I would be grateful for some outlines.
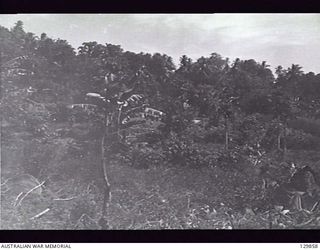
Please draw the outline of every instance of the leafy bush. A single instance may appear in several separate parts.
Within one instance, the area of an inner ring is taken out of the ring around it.
[[[288,135],[286,139],[287,143],[287,147],[294,150],[316,150],[320,148],[320,138],[316,136],[312,136],[311,134],[307,133],[302,130],[290,130],[290,132]]]
[[[208,148],[205,146],[195,142],[190,138],[186,136],[182,136],[180,137],[176,134],[171,133],[171,136],[164,141],[164,151],[165,159],[170,163],[179,165],[184,166],[199,167],[208,166],[213,163],[211,162],[212,152],[210,153]]]

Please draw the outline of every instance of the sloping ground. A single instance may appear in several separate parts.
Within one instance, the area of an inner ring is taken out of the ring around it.
[[[241,228],[262,229],[269,228],[269,213],[254,213],[249,209],[237,210],[230,205],[243,202],[244,197],[236,198],[237,190],[235,186],[225,187],[221,181],[221,175],[215,178],[206,171],[196,169],[189,171],[182,169],[162,167],[140,170],[122,166],[112,165],[111,169],[112,201],[108,211],[110,229],[181,229],[185,228],[208,229],[237,229]],[[2,229],[100,229],[97,222],[100,216],[101,206],[101,194],[94,182],[86,183],[75,176],[68,181],[64,180],[58,180],[43,188],[42,193],[36,192],[30,193],[21,203],[18,192],[12,193],[8,192],[2,193],[1,213]],[[275,228],[293,228],[297,224],[305,221],[305,217],[289,217],[281,211],[272,211]]]
[[[228,211],[227,205],[235,201],[233,187],[226,188],[220,176],[212,174],[217,170],[185,169],[181,167],[173,167],[159,166],[141,170],[113,164],[110,168],[110,176],[112,188],[112,202],[109,208],[109,221],[111,229],[148,229],[171,228],[226,228],[231,227],[228,215],[217,211]],[[101,194],[96,182],[80,178],[81,174],[74,172],[72,177],[66,178],[59,176],[52,177],[50,181],[41,186],[41,192],[34,191],[29,194],[20,202],[21,198],[32,189],[31,184],[22,188],[16,183],[27,182],[26,178],[22,177],[10,186],[8,182],[3,185],[1,209],[2,229],[95,229],[99,228],[97,224],[101,206]],[[75,164],[76,159],[68,159],[70,163]],[[42,183],[43,179],[38,179],[35,184]]]
[[[167,229],[196,228],[224,229],[239,228],[269,228],[268,213],[254,213],[250,208],[255,200],[261,196],[260,182],[252,175],[252,170],[245,171],[241,174],[237,171],[223,171],[219,167],[207,168],[193,168],[181,166],[158,166],[145,169],[138,169],[113,163],[110,167],[110,180],[112,188],[112,200],[108,212],[110,229],[156,229],[163,228]],[[27,142],[18,138],[10,144],[2,148],[1,205],[1,229],[99,229],[97,222],[100,216],[102,195],[99,189],[98,172],[96,171],[100,163],[99,152],[95,149],[93,144],[88,144],[87,149],[80,151],[76,148],[74,153],[65,150],[65,141],[60,139],[53,145],[43,144],[22,144]],[[302,164],[308,163],[313,164],[320,159],[316,151],[290,151],[288,157]],[[280,228],[289,228],[304,221],[304,216],[287,218],[275,211],[276,225]],[[26,164],[35,165],[43,168],[35,178],[37,180],[31,185],[24,177]],[[35,157],[38,163],[25,161],[30,157],[29,153],[33,151],[37,153]],[[14,183],[9,186],[8,178],[15,177],[22,177]],[[42,183],[41,187],[30,192],[33,187]],[[22,185],[15,185],[22,182],[30,184]],[[23,151],[23,145],[28,149]]]
[[[110,178],[112,189],[112,202],[109,208],[109,223],[111,229],[120,229],[199,228],[232,228],[231,216],[225,212],[231,210],[227,207],[237,204],[239,197],[236,196],[238,190],[232,183],[232,174],[226,178],[226,173],[215,168],[210,170],[198,169],[185,169],[181,167],[173,167],[159,166],[141,170],[113,164],[110,168]],[[42,193],[32,192],[19,204],[19,195],[22,191],[25,193],[29,191],[16,188],[12,188],[2,194],[1,215],[3,229],[99,229],[97,222],[100,216],[101,202],[101,194],[95,182],[89,182],[75,174],[69,179],[57,177],[43,187]],[[262,225],[252,224],[252,228],[266,227],[265,222],[261,221]],[[239,219],[248,215],[238,212]],[[225,183],[229,183],[229,187]]]
[[[193,169],[187,172],[185,169],[161,167],[153,168],[146,170],[136,170],[125,167],[113,166],[112,174],[113,192],[113,205],[111,211],[111,222],[117,227],[123,221],[130,221],[129,227],[136,229],[183,228],[220,228],[230,226],[228,220],[223,224],[224,218],[229,216],[224,214],[220,219],[220,223],[215,224],[212,219],[216,214],[216,210],[223,208],[228,209],[224,204],[228,203],[227,199],[223,197],[223,191],[219,185],[217,178],[213,178],[207,172],[197,169]],[[126,227],[120,226],[121,229]],[[224,203],[220,200],[224,200]]]

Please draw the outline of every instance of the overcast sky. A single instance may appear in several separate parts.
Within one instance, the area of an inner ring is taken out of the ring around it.
[[[260,62],[266,60],[273,68],[279,65],[288,67],[293,63],[301,65],[306,72],[313,71],[320,74],[320,14],[62,14],[24,14],[22,15],[0,15],[0,25],[11,28],[17,20],[22,20],[26,31],[34,33],[39,36],[44,31],[49,37],[65,39],[75,48],[79,47],[83,42],[96,41],[103,44],[108,43],[121,45],[123,49],[135,52],[164,53],[173,57],[174,61],[178,62],[179,57],[184,54],[196,59],[202,56],[209,56],[213,51],[233,60],[238,57],[242,59],[254,59]]]

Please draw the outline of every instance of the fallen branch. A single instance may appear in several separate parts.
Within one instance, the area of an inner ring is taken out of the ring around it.
[[[32,220],[40,217],[46,213],[50,211],[50,208],[48,208],[38,214],[30,218],[30,220]]]
[[[312,218],[307,221],[299,224],[298,224],[294,226],[296,228],[308,225],[309,224],[315,220],[317,218]]]
[[[29,190],[26,194],[25,192],[25,196],[24,194],[23,196],[18,203],[17,206],[20,206],[23,200],[32,192],[43,185],[45,182],[44,180],[43,182]]]
[[[71,197],[69,198],[58,198],[52,199],[55,201],[68,201],[78,198],[76,197]]]
[[[55,191],[55,195],[56,195],[63,191],[65,188],[63,188],[59,189],[56,193]]]
[[[20,194],[15,198],[15,201],[14,206],[18,206],[17,205],[19,199],[23,194],[23,192],[18,193]]]
[[[315,211],[318,207],[320,201],[317,201],[313,206],[310,211],[312,212],[316,212]]]

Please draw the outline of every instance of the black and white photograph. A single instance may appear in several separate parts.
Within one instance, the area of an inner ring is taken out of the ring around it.
[[[130,14],[0,14],[0,116],[1,120],[0,141],[0,229],[7,230],[158,230],[162,229],[259,230],[320,229],[320,14]]]

